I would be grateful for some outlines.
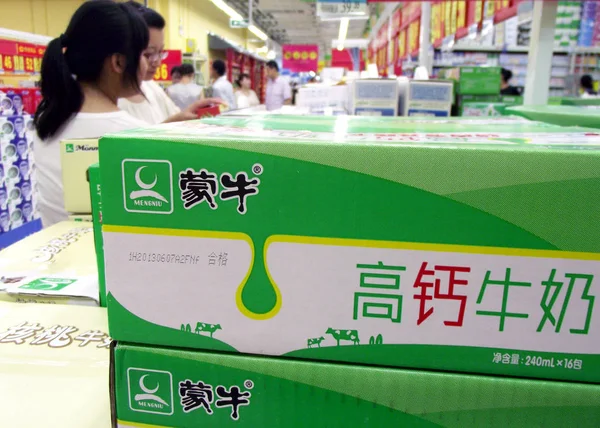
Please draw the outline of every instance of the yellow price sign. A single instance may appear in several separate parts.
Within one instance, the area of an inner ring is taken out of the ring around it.
[[[483,0],[477,0],[475,3],[475,23],[480,23],[483,17]]]
[[[457,23],[456,21],[457,28],[464,28],[466,27],[467,11],[467,2],[464,0],[459,0],[457,6]]]
[[[445,36],[448,36],[454,33],[451,32],[451,12],[452,6],[451,8],[451,3],[443,2],[444,8],[444,18]]]
[[[406,30],[404,30],[399,33],[398,42],[398,57],[403,59],[406,55]]]
[[[493,17],[496,8],[495,1],[486,1],[486,5],[485,16],[487,18]]]
[[[16,55],[14,55],[13,58],[13,66],[15,71],[24,71],[24,61],[23,57]]]
[[[431,6],[431,42],[433,43],[441,38],[441,20],[442,16],[441,15],[442,7],[440,3],[436,3]]]
[[[168,80],[169,75],[168,71],[168,67],[167,64],[161,64],[160,66],[155,73],[154,78],[154,80]]]
[[[458,1],[454,0],[456,1],[452,1],[450,15],[450,30],[449,34],[454,34],[456,33],[457,25],[457,15]]]
[[[3,65],[4,70],[9,71],[14,71],[14,65],[12,56],[8,55],[7,54],[4,58]]]
[[[33,58],[27,57],[25,59],[24,70],[27,72],[34,72],[34,62]]]
[[[34,72],[38,73],[42,70],[41,69],[42,58],[34,58]]]
[[[411,54],[417,50],[419,46],[419,22],[418,20],[413,22],[409,25],[409,49],[408,54]]]

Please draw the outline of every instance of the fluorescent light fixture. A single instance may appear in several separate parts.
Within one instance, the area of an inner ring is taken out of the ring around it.
[[[344,48],[344,43],[346,39],[348,30],[349,23],[349,19],[347,18],[343,18],[340,22],[339,32],[338,39],[338,44],[337,49],[341,52]]]
[[[245,19],[241,15],[228,5],[222,0],[211,0],[212,3],[225,13],[232,19],[237,20],[241,20]]]
[[[264,41],[267,41],[269,37],[262,31],[257,27],[254,25],[250,25],[248,28],[250,32],[251,32],[260,39]]]
[[[268,53],[269,50],[267,46],[266,45],[262,47],[257,49],[257,53],[266,53],[264,54]]]

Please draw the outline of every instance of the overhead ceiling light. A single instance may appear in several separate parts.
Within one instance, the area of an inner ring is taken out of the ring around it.
[[[348,30],[349,23],[349,19],[347,18],[343,18],[340,22],[339,32],[338,37],[338,45],[337,49],[341,52],[344,48],[344,43],[346,39]]]
[[[250,25],[248,28],[250,32],[251,32],[260,39],[264,41],[267,41],[269,37],[262,31],[257,27],[254,25]]]
[[[228,5],[222,0],[211,0],[212,3],[225,13],[232,19],[237,20],[241,20],[245,19],[241,15]]]

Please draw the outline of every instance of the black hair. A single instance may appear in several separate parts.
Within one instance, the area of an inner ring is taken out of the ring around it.
[[[240,74],[236,82],[239,87],[243,86],[241,85],[242,81],[246,78],[251,79],[250,75],[246,73],[241,73],[243,74]]]
[[[580,84],[582,88],[587,89],[593,90],[594,89],[593,84],[593,77],[588,74],[581,76]]]
[[[513,77],[513,73],[509,70],[504,68],[501,69],[502,78],[504,81],[504,82],[508,83],[509,80]]]
[[[137,12],[129,4],[117,3],[110,0],[97,0],[83,3],[73,15],[64,34],[50,41],[44,54],[41,70],[41,88],[42,100],[36,112],[34,120],[38,135],[43,140],[53,136],[71,117],[81,109],[84,99],[79,82],[94,82],[99,78],[106,59],[114,54],[121,54],[127,59],[123,77],[125,83],[130,84],[139,90],[138,73],[140,56],[148,44],[149,36],[147,25]]]
[[[266,67],[276,70],[278,73],[279,71],[279,67],[276,61],[272,60],[266,63]]]
[[[174,66],[171,70],[171,77],[172,77],[176,74],[180,74],[181,76],[181,72],[180,67],[182,66]]]
[[[186,64],[188,63],[184,64],[183,64],[178,67],[179,71],[179,73],[183,76],[195,75],[195,70],[193,66],[190,64]]]
[[[220,76],[226,75],[225,74],[226,70],[226,66],[224,61],[218,59],[214,61],[213,60],[212,69]]]
[[[133,7],[139,12],[149,28],[154,28],[159,30],[163,30],[166,25],[165,19],[159,13],[154,10],[134,1],[130,0],[131,1],[125,2]]]

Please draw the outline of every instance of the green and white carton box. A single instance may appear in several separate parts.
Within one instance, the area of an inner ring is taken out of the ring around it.
[[[275,130],[220,126],[191,122],[125,132],[103,138],[100,145],[103,204],[103,229],[110,335],[117,340],[135,343],[381,365],[596,382],[600,381],[600,346],[599,313],[600,238],[596,213],[600,212],[600,134],[583,130],[526,124],[530,132],[511,132],[510,126],[488,126],[488,132],[357,133]]]
[[[114,426],[119,428],[140,427],[227,427],[232,426],[281,428],[302,427],[326,428],[339,427],[446,427],[450,428],[511,427],[567,427],[590,428],[600,426],[600,385],[471,375],[258,357],[232,355],[141,346],[118,343],[111,353],[111,396]]]
[[[90,189],[93,224],[94,241],[98,271],[99,297],[100,306],[106,307],[106,294],[104,262],[104,254],[102,230],[102,203],[100,167],[98,162],[89,167],[87,173]]]

